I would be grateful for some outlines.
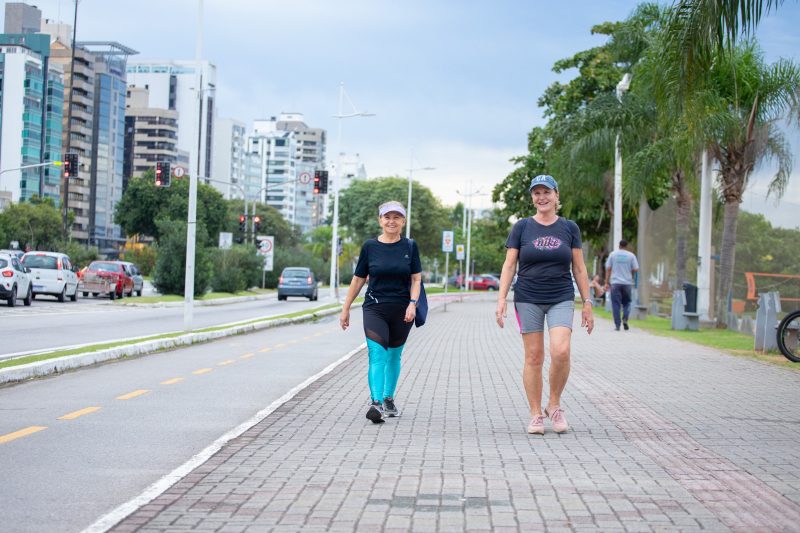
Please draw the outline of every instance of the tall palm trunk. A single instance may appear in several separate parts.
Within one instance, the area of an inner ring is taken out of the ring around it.
[[[716,327],[721,328],[726,327],[728,315],[728,303],[733,283],[733,272],[735,261],[735,249],[739,210],[740,206],[739,201],[725,201],[724,212],[721,257],[717,294],[716,313]]]
[[[685,177],[683,171],[679,170],[673,174],[673,188],[676,194],[676,264],[677,288],[682,288],[685,280],[686,282],[686,254],[691,204],[691,195],[687,189]]]

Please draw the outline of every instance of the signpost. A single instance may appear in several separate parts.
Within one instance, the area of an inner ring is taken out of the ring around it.
[[[233,240],[233,234],[230,232],[219,232],[219,248],[227,250],[231,249]]]
[[[446,255],[446,259],[444,275],[445,284],[444,291],[445,296],[444,311],[447,309],[447,298],[449,275],[449,254],[453,252],[454,235],[454,231],[443,231],[442,236],[442,250]]]
[[[258,254],[264,257],[264,262],[262,276],[262,288],[265,288],[265,281],[266,271],[273,271],[274,241],[274,236],[270,236],[258,235],[256,238],[258,245]]]
[[[465,257],[465,248],[463,244],[457,244],[456,247],[456,258],[459,262],[459,271],[462,276],[462,289],[466,280],[466,279],[463,275],[462,262]]]

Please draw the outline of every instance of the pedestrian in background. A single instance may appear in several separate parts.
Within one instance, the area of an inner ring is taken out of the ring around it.
[[[627,250],[628,241],[622,239],[619,243],[619,249],[611,253],[608,257],[605,264],[606,270],[605,283],[606,291],[610,290],[612,306],[612,313],[615,325],[615,330],[619,331],[621,323],[625,330],[629,330],[628,320],[630,312],[631,296],[634,282],[633,275],[640,268],[635,254]]]
[[[531,419],[526,431],[532,434],[545,434],[544,417],[550,418],[553,430],[559,433],[566,432],[569,427],[561,405],[561,397],[569,376],[572,326],[575,307],[572,279],[574,278],[582,299],[581,326],[592,332],[594,323],[588,276],[582,252],[581,233],[576,223],[559,216],[560,200],[557,183],[551,175],[540,175],[532,179],[529,190],[536,214],[519,220],[513,227],[506,242],[507,254],[502,270],[495,320],[502,329],[507,313],[507,296],[514,273],[518,271],[514,295],[514,307],[524,346],[523,383],[530,408]],[[550,340],[549,398],[546,408],[542,409],[544,346],[544,327],[546,321]]]
[[[394,417],[400,415],[394,397],[401,369],[401,355],[416,315],[416,305],[421,291],[421,262],[416,242],[401,236],[406,220],[406,210],[399,202],[391,201],[380,205],[378,219],[382,232],[377,238],[367,240],[362,246],[354,274],[340,316],[340,326],[345,330],[349,327],[350,307],[369,278],[368,286],[363,305],[363,323],[369,355],[368,379],[371,398],[366,417],[376,424],[384,422],[384,416]]]

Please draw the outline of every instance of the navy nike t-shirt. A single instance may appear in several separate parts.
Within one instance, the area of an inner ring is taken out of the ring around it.
[[[506,248],[514,248],[519,250],[518,265],[518,278],[514,290],[514,301],[526,303],[551,304],[574,299],[571,268],[573,248],[582,248],[580,231],[576,223],[560,216],[552,225],[542,225],[531,217],[519,220],[513,227],[506,242]]]
[[[377,238],[368,240],[363,244],[354,273],[358,277],[364,278],[369,277],[367,292],[363,306],[367,306],[377,303],[408,303],[410,298],[410,281],[411,274],[421,273],[421,263],[416,242],[404,237],[394,243],[382,243]]]

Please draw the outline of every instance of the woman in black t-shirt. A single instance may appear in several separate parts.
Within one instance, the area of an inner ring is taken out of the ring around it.
[[[367,240],[362,246],[358,261],[340,317],[340,324],[343,329],[349,328],[350,306],[369,278],[369,282],[363,305],[363,319],[369,354],[369,369],[368,376],[371,400],[366,417],[376,424],[384,422],[384,416],[394,417],[400,415],[393,398],[400,373],[402,352],[416,315],[416,305],[421,289],[421,266],[419,252],[415,242],[401,236],[406,220],[406,211],[400,202],[390,201],[379,206],[379,223],[383,231],[377,238]]]
[[[554,432],[564,433],[569,427],[559,402],[570,372],[570,346],[574,307],[573,275],[583,301],[581,323],[590,334],[594,324],[587,272],[582,252],[580,230],[574,222],[558,216],[557,211],[560,206],[558,187],[554,177],[541,175],[532,179],[529,190],[537,214],[517,221],[506,242],[507,254],[502,270],[496,314],[496,322],[502,329],[507,313],[506,297],[518,264],[518,277],[514,291],[514,308],[523,339],[525,356],[523,382],[530,407],[531,420],[526,431],[532,434],[544,434],[544,417],[550,418]],[[545,320],[549,331],[551,362],[549,376],[549,400],[546,408],[542,410],[544,346],[544,328]]]

